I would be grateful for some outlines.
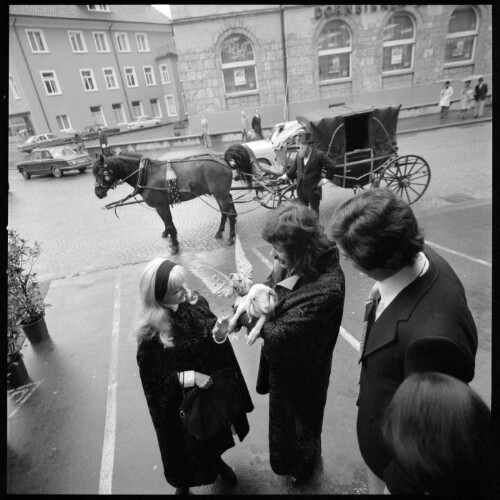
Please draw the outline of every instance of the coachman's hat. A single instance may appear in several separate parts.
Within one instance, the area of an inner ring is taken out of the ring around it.
[[[314,140],[312,134],[308,132],[303,132],[299,135],[300,143],[305,144],[310,143],[314,143]]]

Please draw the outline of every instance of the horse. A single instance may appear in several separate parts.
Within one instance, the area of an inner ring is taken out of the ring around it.
[[[148,159],[140,154],[129,153],[109,156],[99,155],[93,166],[93,172],[95,179],[95,194],[100,199],[104,198],[109,190],[125,181],[135,189],[129,197],[140,194],[145,203],[156,210],[165,225],[162,237],[170,237],[171,255],[179,253],[179,243],[170,208],[176,202],[187,201],[205,194],[213,195],[218,203],[221,214],[221,223],[214,238],[221,239],[227,219],[229,219],[230,233],[226,245],[234,245],[236,219],[237,215],[230,192],[234,169],[248,179],[246,175],[251,173],[253,167],[250,157],[240,151],[245,147],[237,145],[230,147],[226,153],[231,165],[225,160],[210,154],[200,154],[178,160],[164,161]],[[177,180],[175,189],[167,177],[168,168],[172,169]]]

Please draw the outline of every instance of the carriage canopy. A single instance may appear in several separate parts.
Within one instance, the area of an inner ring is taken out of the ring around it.
[[[371,148],[375,157],[386,157],[394,154],[397,150],[396,131],[399,112],[401,105],[383,105],[376,107],[370,105],[354,104],[338,106],[325,110],[312,112],[296,117],[297,121],[304,127],[306,131],[312,134],[316,148],[327,153],[336,165],[344,164],[345,153]]]

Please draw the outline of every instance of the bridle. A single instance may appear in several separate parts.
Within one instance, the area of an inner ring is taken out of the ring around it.
[[[135,196],[140,190],[143,186],[141,185],[144,178],[146,165],[149,160],[147,157],[142,157],[139,163],[139,167],[134,171],[123,179],[115,179],[111,185],[107,185],[99,181],[100,178],[102,178],[106,181],[110,181],[110,174],[113,175],[113,171],[110,167],[108,171],[108,166],[105,161],[103,167],[99,166],[99,170],[103,169],[102,174],[98,174],[95,184],[94,183],[95,188],[99,188],[105,190],[106,194],[110,189],[114,189],[118,186],[122,184],[128,179],[138,173],[136,185],[132,194],[127,197]]]

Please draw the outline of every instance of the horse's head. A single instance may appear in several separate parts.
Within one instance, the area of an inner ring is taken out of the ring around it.
[[[103,155],[99,155],[98,159],[94,163],[93,170],[93,174],[95,178],[95,194],[100,199],[106,197],[108,190],[114,187],[118,181],[115,176],[111,164],[110,166],[111,161],[109,157],[104,157]]]
[[[243,179],[248,186],[252,187],[252,178],[251,176],[254,172],[252,159],[250,155],[249,150],[245,145],[236,144],[229,147],[224,154],[225,161],[230,165],[232,169],[236,169],[241,174]]]

